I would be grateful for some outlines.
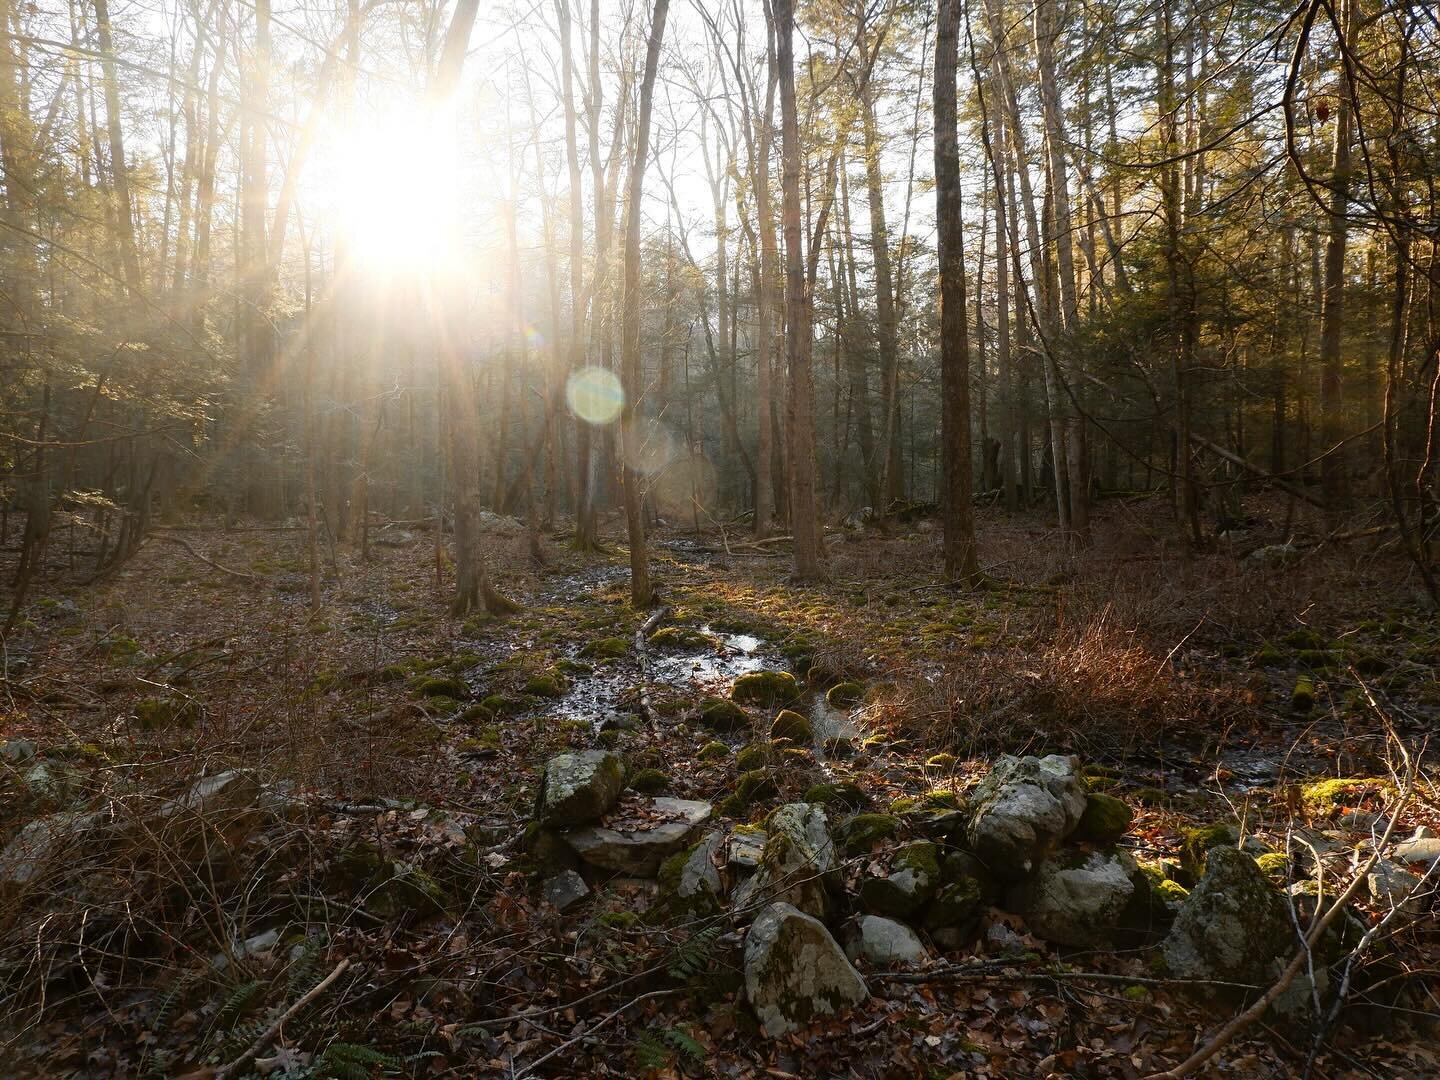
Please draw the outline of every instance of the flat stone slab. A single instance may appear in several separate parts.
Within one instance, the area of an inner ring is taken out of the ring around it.
[[[648,800],[648,815],[654,818],[653,822],[633,827],[610,828],[603,826],[589,826],[563,834],[566,841],[585,862],[600,868],[641,877],[654,877],[664,859],[682,849],[700,826],[714,814],[712,804],[702,801],[660,797]]]

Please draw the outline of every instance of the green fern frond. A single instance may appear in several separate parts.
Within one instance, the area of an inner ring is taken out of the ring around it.
[[[708,969],[715,950],[716,943],[721,935],[722,928],[719,924],[703,927],[675,947],[667,965],[668,973],[677,980],[683,981]]]

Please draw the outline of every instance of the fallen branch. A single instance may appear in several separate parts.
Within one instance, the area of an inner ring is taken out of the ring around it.
[[[199,561],[224,574],[252,584],[260,583],[262,579],[254,575],[228,568],[210,559],[199,552],[190,544],[180,537],[161,531],[155,531],[151,535],[182,547],[186,552]]]
[[[342,959],[324,979],[284,1011],[240,1057],[216,1070],[213,1080],[225,1080],[238,1075],[277,1037],[286,1021],[292,1018],[320,996],[336,981],[349,965],[349,959]]]
[[[1240,468],[1272,483],[1283,491],[1316,507],[1323,509],[1325,505],[1321,499],[1248,461],[1242,457],[1193,432],[1190,435],[1191,442]]]
[[[1186,1060],[1173,1069],[1149,1075],[1145,1080],[1181,1080],[1203,1066],[1238,1035],[1259,1020],[1273,1003],[1286,992],[1310,957],[1312,949],[1329,926],[1346,907],[1388,846],[1395,824],[1408,800],[1413,781],[1413,771],[1384,832],[1365,862],[1356,870],[1347,886],[1323,913],[1319,914],[1303,939],[1302,945],[1276,981],[1259,999],[1228,1022]]]
[[[655,721],[649,698],[650,669],[649,665],[648,642],[649,635],[671,612],[670,606],[661,606],[652,612],[635,634],[634,645],[639,661],[641,680],[639,691],[639,707],[642,718],[655,727]]]

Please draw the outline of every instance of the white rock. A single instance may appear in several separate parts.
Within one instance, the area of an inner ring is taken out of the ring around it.
[[[1072,852],[1067,857],[1046,859],[1039,867],[1034,881],[1020,890],[1024,895],[1019,904],[1031,932],[1046,941],[1069,946],[1107,946],[1113,944],[1115,930],[1134,894],[1133,876],[1137,869],[1132,859],[1122,852],[1095,851],[1081,859]]]
[[[865,915],[860,918],[847,948],[847,954],[852,961],[862,958],[873,964],[880,965],[921,963],[929,956],[926,948],[912,929],[904,924],[881,916]]]
[[[26,825],[0,853],[0,891],[11,891],[25,887],[40,879],[51,869],[58,866],[68,857],[72,857],[81,846],[98,842],[102,835],[107,816],[101,813],[62,812],[37,819]]]
[[[774,903],[761,910],[747,936],[744,955],[744,977],[747,997],[766,1034],[775,1038],[806,1026],[817,1019],[866,1000],[870,994],[864,980],[850,963],[823,924],[786,903]]]
[[[537,799],[536,818],[547,827],[560,827],[585,824],[597,820],[616,805],[624,785],[624,761],[618,754],[606,751],[559,754],[545,764]]]
[[[1405,917],[1417,917],[1425,912],[1433,893],[1433,885],[1420,889],[1420,879],[1403,866],[1387,859],[1378,859],[1366,877],[1367,889],[1372,899],[1385,910],[1398,907]]]
[[[1073,756],[1017,757],[1003,755],[970,797],[966,834],[970,847],[996,877],[1013,881],[1027,877],[1040,860],[1077,826],[1086,806],[1086,790],[1079,771],[1079,760]]]

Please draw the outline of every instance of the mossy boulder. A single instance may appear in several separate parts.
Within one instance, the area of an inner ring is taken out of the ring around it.
[[[873,913],[907,920],[930,901],[942,880],[937,845],[926,841],[917,841],[903,847],[892,860],[890,872],[885,877],[871,876],[862,879],[860,886],[860,899],[863,906]]]
[[[766,1035],[776,1039],[807,1026],[812,1022],[863,1002],[869,995],[868,987],[821,921],[784,902],[771,904],[759,912],[747,936],[744,955],[745,994]]]
[[[660,769],[652,768],[647,768],[640,770],[630,777],[628,785],[630,789],[644,794],[655,795],[666,789],[670,783],[670,777]]]
[[[1281,886],[1290,878],[1290,861],[1283,852],[1268,852],[1254,857],[1256,864],[1268,880],[1274,885]]]
[[[1316,697],[1316,690],[1314,680],[1308,676],[1302,675],[1297,678],[1291,694],[1290,704],[1292,711],[1299,713],[1308,713],[1314,708]]]
[[[931,756],[925,761],[925,767],[930,770],[941,771],[951,771],[957,763],[956,755],[941,752]]]
[[[1023,912],[1029,929],[1043,940],[1074,947],[1107,947],[1114,944],[1117,932],[1134,898],[1137,876],[1144,880],[1127,854],[1113,850],[1079,851],[1067,848],[1041,861],[1034,878],[1017,889],[1010,905]]]
[[[616,804],[624,785],[624,760],[617,754],[607,751],[588,752],[560,754],[550,759],[545,765],[537,798],[536,819],[551,827],[582,825],[600,818]]]
[[[1280,639],[1281,643],[1293,649],[1310,650],[1317,650],[1324,649],[1328,643],[1327,638],[1314,628],[1302,627],[1291,631],[1283,635]]]
[[[486,696],[479,703],[491,717],[505,717],[519,715],[531,707],[534,699],[515,695],[501,694],[497,693]]]
[[[580,658],[607,660],[618,659],[627,655],[630,650],[630,644],[625,638],[617,637],[607,637],[590,641],[580,648],[579,653]]]
[[[788,803],[774,810],[766,820],[767,838],[756,874],[747,884],[747,897],[782,901],[818,918],[827,918],[833,907],[832,889],[838,886],[836,853],[826,814],[822,807],[804,803]]]
[[[809,744],[814,736],[810,720],[801,713],[788,709],[783,709],[776,717],[770,729],[771,739],[787,739],[797,744]]]
[[[702,746],[698,754],[699,759],[703,761],[714,761],[721,760],[729,755],[730,749],[725,743],[717,741],[711,741]]]
[[[1181,907],[1170,932],[1161,945],[1166,970],[1177,978],[1244,983],[1257,986],[1270,986],[1295,950],[1294,931],[1284,899],[1265,877],[1251,856],[1227,845],[1210,849],[1204,875]],[[1312,989],[1303,975],[1274,1006],[1283,1015],[1305,1016]],[[1323,966],[1316,964],[1317,974],[1324,976]]]
[[[1220,848],[1238,849],[1241,844],[1241,832],[1234,824],[1217,823],[1209,825],[1182,830],[1181,863],[1181,877],[1197,882],[1205,870],[1210,852]],[[1264,844],[1252,836],[1246,836],[1244,842],[1244,850],[1251,856],[1263,854],[1268,850]]]
[[[871,851],[877,843],[895,836],[899,832],[900,820],[894,814],[872,813],[862,813],[847,819],[839,828],[839,843],[846,857]]]
[[[864,687],[856,681],[844,681],[833,686],[826,692],[826,700],[829,705],[838,709],[848,709],[859,703],[864,698]]]
[[[647,912],[647,920],[653,923],[679,918],[693,919],[713,914],[720,910],[723,885],[715,861],[724,841],[720,832],[711,832],[687,849],[676,853],[662,862],[657,875],[659,888],[657,903]]]
[[[1154,787],[1142,786],[1128,791],[1129,797],[1135,802],[1142,806],[1149,808],[1166,806],[1171,801],[1170,796],[1162,789]]]
[[[733,702],[764,707],[789,704],[801,697],[801,689],[793,674],[787,671],[762,670],[743,674],[736,679],[730,692]]]
[[[557,674],[546,672],[535,674],[529,677],[524,685],[524,693],[537,697],[546,698],[558,698],[564,695],[567,688],[564,680]]]
[[[1071,756],[1051,755],[1043,758],[1003,755],[970,796],[965,834],[967,847],[978,855],[998,879],[1014,881],[1026,878],[1041,859],[1074,830],[1086,808],[1087,796],[1079,771],[1079,761]]]
[[[750,718],[747,713],[733,702],[715,697],[707,697],[699,703],[699,716],[701,723],[715,731],[728,733],[742,730],[750,726]]]
[[[805,802],[816,803],[829,807],[838,807],[854,810],[860,809],[869,804],[869,796],[854,781],[838,781],[816,784],[806,789],[803,798]]]
[[[1087,797],[1085,810],[1073,834],[1073,838],[1103,844],[1112,844],[1127,832],[1133,819],[1133,812],[1125,802],[1107,794],[1091,792]]]

